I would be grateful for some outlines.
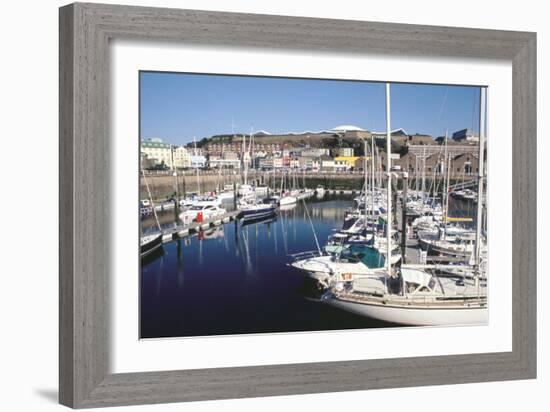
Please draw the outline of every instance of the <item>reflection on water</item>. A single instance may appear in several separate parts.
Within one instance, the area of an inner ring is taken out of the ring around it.
[[[273,332],[325,330],[380,327],[391,325],[347,313],[308,298],[315,295],[313,287],[300,273],[287,265],[290,254],[317,249],[303,203],[283,207],[275,217],[266,220],[243,223],[232,222],[214,229],[164,245],[161,252],[142,265],[141,278],[141,338],[159,337],[192,336]],[[345,209],[352,205],[351,198],[331,197],[324,200],[310,199],[307,204],[316,233],[322,244],[335,228],[341,228]],[[164,224],[172,224],[167,219]]]

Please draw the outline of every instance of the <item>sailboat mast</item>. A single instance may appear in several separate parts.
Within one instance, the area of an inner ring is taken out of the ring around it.
[[[373,241],[374,239],[374,222],[375,210],[374,212],[375,206],[375,195],[374,197],[375,191],[375,162],[374,139],[373,135],[371,134],[371,175],[372,180],[371,187],[371,200],[372,208],[371,213],[372,211],[373,237]]]
[[[487,90],[485,86],[480,89],[480,119],[479,142],[479,151],[478,174],[477,224],[476,231],[475,260],[476,267],[479,268],[481,260],[481,238],[482,222],[483,200],[483,189],[484,167],[485,128],[485,116],[487,95],[486,97]]]
[[[254,167],[254,165],[252,161],[252,157],[254,152],[254,140],[253,127],[251,126],[250,132],[249,145],[249,149],[248,147],[250,166],[251,164],[252,170]],[[254,177],[256,177],[255,174],[254,172]]]
[[[247,164],[245,156],[246,156],[246,136],[247,135],[243,134],[243,138],[242,155],[243,164],[244,172],[244,184],[247,184]]]
[[[445,197],[444,226],[443,239],[446,239],[447,225],[448,220],[449,212],[448,214],[449,204],[449,184],[451,163],[450,160],[450,156],[448,156],[447,144],[448,138],[448,133],[446,130],[445,137],[445,162],[444,193]]]
[[[426,192],[425,181],[425,176],[426,156],[426,151],[424,146],[422,153],[422,186],[421,184],[422,192],[422,204],[425,205],[426,203],[425,190]]]
[[[197,193],[200,197],[200,183],[199,168],[197,159],[198,155],[197,154],[197,149],[196,138],[194,135],[193,139],[194,143],[194,154],[196,161],[196,168],[197,186]]]
[[[364,223],[365,235],[368,227],[367,202],[368,177],[367,160],[367,143],[366,139],[363,139],[364,147],[364,160],[363,164],[364,174]]]
[[[387,157],[386,165],[387,177],[387,215],[386,224],[387,246],[387,255],[386,259],[387,275],[391,277],[391,239],[392,217],[392,202],[391,175],[391,115],[390,110],[391,106],[390,97],[390,83],[386,83],[386,123]]]

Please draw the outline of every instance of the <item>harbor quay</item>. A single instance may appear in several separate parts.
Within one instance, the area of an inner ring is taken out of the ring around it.
[[[147,179],[153,199],[159,201],[165,200],[174,196],[177,183],[180,197],[184,197],[188,194],[201,192],[201,194],[218,191],[225,186],[230,186],[234,184],[238,187],[243,182],[242,175],[226,175],[220,176],[217,172],[211,173],[201,171],[199,177],[193,173],[179,172],[177,177],[173,177],[173,172],[162,174],[148,174]],[[328,190],[345,190],[360,191],[363,185],[362,174],[354,174],[348,173],[324,175],[318,174],[297,175],[296,179],[300,187],[316,188],[320,184]],[[263,172],[251,172],[247,182],[256,186],[267,185],[274,191],[278,191],[281,185],[281,173]],[[140,194],[141,198],[147,197],[147,193],[144,180],[140,179]]]
[[[242,174],[220,174],[217,170],[201,171],[198,178],[196,172],[191,170],[177,172],[175,177],[173,171],[155,171],[147,173],[147,179],[153,200],[160,202],[175,198],[176,188],[180,198],[184,198],[190,193],[201,194],[219,191],[220,189],[234,184],[238,187],[243,181]],[[350,191],[357,192],[362,190],[364,182],[364,174],[361,170],[354,172],[325,173],[317,172],[297,172],[295,178],[299,187],[308,188],[315,188],[322,185],[326,190],[337,191]],[[282,177],[288,178],[288,172],[258,171],[249,171],[248,182],[257,186],[268,185],[272,191],[277,192],[281,185]],[[436,185],[432,185],[433,177],[425,176],[424,183],[425,188],[435,188],[440,195],[444,185],[437,185],[443,178],[435,177]],[[450,179],[450,185],[459,184],[472,181],[472,177],[456,177]],[[140,179],[140,198],[147,198],[147,190],[144,179]],[[422,178],[421,174],[409,173],[409,181],[417,181],[420,190]],[[398,179],[395,183],[397,190],[401,190],[402,182]]]

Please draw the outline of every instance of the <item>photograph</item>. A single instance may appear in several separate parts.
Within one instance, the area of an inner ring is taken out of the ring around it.
[[[487,220],[486,206],[487,138],[486,126],[488,87],[481,85],[430,84],[193,73],[139,71],[139,212],[139,338],[143,339],[412,327],[488,325]]]

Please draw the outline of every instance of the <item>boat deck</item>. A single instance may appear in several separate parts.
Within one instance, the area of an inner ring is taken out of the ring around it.
[[[405,262],[408,264],[440,264],[464,262],[464,258],[445,256],[428,256],[422,257],[421,250],[418,239],[410,237],[406,241]],[[398,201],[397,210],[397,227],[400,239],[400,243],[402,238],[401,227],[402,229],[401,220],[402,216],[400,203]]]

